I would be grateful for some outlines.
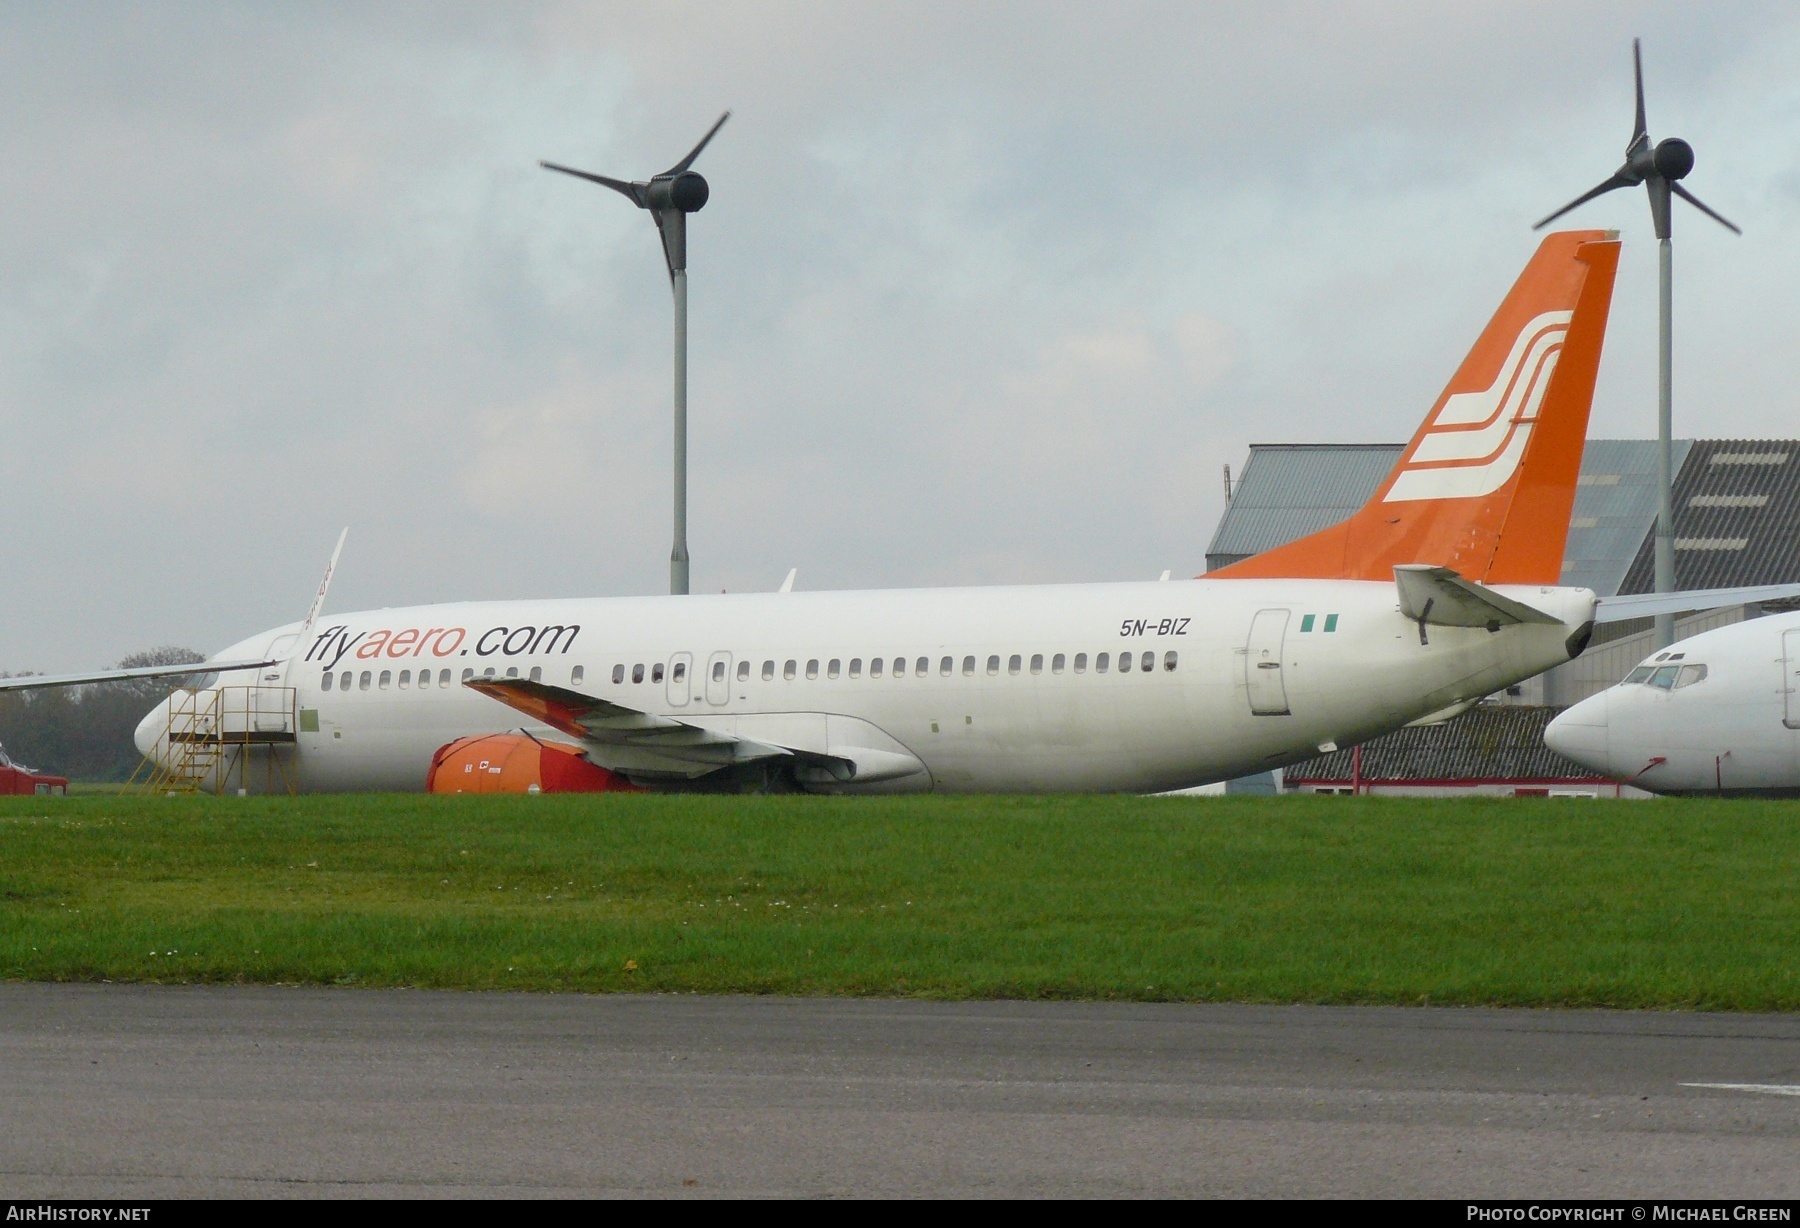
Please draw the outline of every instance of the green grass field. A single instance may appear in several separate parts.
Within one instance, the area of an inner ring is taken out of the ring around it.
[[[230,799],[0,798],[0,977],[11,979],[318,983],[469,988],[1295,1002],[1439,1003],[1800,1010],[1800,807],[1776,803],[1333,799],[577,797]]]

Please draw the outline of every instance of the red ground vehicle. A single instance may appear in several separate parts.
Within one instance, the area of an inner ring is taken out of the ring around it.
[[[13,762],[6,754],[4,748],[0,746],[0,795],[67,794],[68,782],[66,778],[40,774]]]

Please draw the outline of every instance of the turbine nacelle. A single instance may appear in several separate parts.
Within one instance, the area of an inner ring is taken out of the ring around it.
[[[697,212],[704,207],[709,198],[709,185],[702,175],[693,171],[685,171],[670,178],[658,177],[643,185],[647,208],[654,209],[672,208],[685,213]]]

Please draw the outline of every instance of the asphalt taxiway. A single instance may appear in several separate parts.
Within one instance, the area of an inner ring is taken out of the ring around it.
[[[367,1195],[1330,1195],[1800,1197],[1800,1016],[1616,1012],[478,994],[337,989],[0,984],[0,1188],[8,1198]]]

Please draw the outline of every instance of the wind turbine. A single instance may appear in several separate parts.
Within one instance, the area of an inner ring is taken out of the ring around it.
[[[1655,540],[1655,592],[1675,592],[1674,537],[1672,489],[1672,196],[1678,196],[1737,235],[1741,229],[1699,200],[1679,182],[1691,172],[1696,159],[1691,144],[1674,136],[1652,145],[1647,132],[1640,44],[1634,37],[1633,48],[1636,94],[1635,126],[1623,163],[1609,178],[1535,224],[1537,230],[1588,201],[1612,191],[1641,184],[1647,188],[1655,233],[1659,241],[1659,321],[1658,516]],[[1675,614],[1656,615],[1654,640],[1660,649],[1673,643]]]
[[[690,167],[730,116],[727,110],[687,155],[667,170],[646,181],[623,181],[541,160],[541,167],[609,187],[651,213],[660,233],[674,297],[674,477],[673,492],[674,538],[670,563],[670,593],[685,596],[689,591],[690,558],[687,543],[687,284],[686,216],[703,208],[710,197],[707,181]]]

